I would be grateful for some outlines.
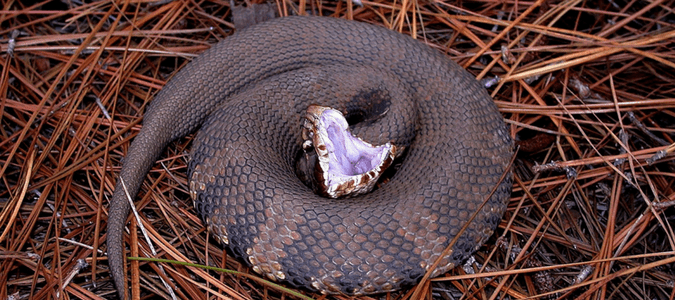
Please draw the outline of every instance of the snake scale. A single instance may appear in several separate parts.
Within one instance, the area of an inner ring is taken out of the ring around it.
[[[484,205],[431,275],[439,275],[452,268],[478,248],[492,233],[504,213],[511,186],[510,175],[500,182],[500,177],[506,172],[512,153],[512,143],[502,118],[488,94],[472,76],[441,53],[407,36],[369,24],[322,17],[284,17],[246,28],[210,48],[176,74],[157,95],[145,114],[142,129],[130,146],[110,205],[107,242],[110,268],[121,298],[125,295],[123,231],[130,209],[121,181],[130,195],[136,195],[145,176],[168,143],[201,128],[195,139],[189,164],[190,193],[206,226],[238,258],[249,264],[253,270],[268,278],[316,291],[354,295],[392,291],[418,282],[485,200]],[[330,199],[318,196],[297,178],[295,166],[301,147],[302,115],[309,104],[321,104],[362,118],[351,129],[356,136],[375,144],[391,142],[407,149],[391,179],[370,193],[345,199]],[[368,101],[387,106],[374,116],[369,116]]]

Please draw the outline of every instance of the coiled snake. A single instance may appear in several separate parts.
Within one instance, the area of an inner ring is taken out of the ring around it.
[[[131,145],[125,161],[111,202],[108,228],[108,251],[111,270],[120,296],[124,296],[123,228],[130,209],[120,180],[132,196],[138,193],[143,178],[168,143],[201,127],[194,142],[189,165],[191,196],[206,225],[236,256],[250,264],[255,271],[269,278],[327,293],[366,294],[395,290],[417,282],[495,188],[494,193],[431,275],[442,274],[480,247],[501,220],[510,191],[510,176],[500,183],[500,176],[505,172],[512,154],[512,144],[502,118],[488,94],[471,75],[442,54],[411,38],[383,28],[358,22],[318,17],[284,17],[246,28],[212,47],[181,70],[157,95],[146,112],[142,129]],[[393,175],[372,192],[342,199],[330,199],[316,195],[296,176],[296,165],[303,152],[303,117],[310,104],[319,104],[344,112],[353,125],[350,131],[365,141],[378,145],[390,142],[405,151]]]

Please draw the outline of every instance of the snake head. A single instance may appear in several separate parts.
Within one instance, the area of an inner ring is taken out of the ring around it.
[[[373,188],[382,174],[393,162],[397,152],[397,147],[390,143],[378,146],[374,146],[353,135],[349,130],[347,121],[341,112],[332,108],[315,105],[310,105],[307,109],[302,129],[303,147],[305,154],[299,163],[303,167],[298,167],[300,173],[305,174],[299,177],[305,181],[311,181],[310,185],[316,193],[329,198],[336,198],[348,196],[354,196],[370,192]]]

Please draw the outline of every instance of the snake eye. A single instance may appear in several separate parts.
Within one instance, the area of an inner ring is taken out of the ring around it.
[[[303,128],[303,139],[307,137],[302,147],[307,151],[312,144],[318,159],[315,170],[318,193],[331,198],[360,195],[371,191],[384,171],[391,165],[396,153],[396,147],[390,143],[378,146],[374,146],[352,135],[348,128],[348,124],[343,114],[337,110],[315,105],[310,105],[307,110],[307,114]]]

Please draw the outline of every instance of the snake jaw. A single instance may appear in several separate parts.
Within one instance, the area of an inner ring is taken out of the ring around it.
[[[390,143],[378,146],[374,146],[351,134],[348,129],[348,124],[344,116],[340,111],[327,107],[315,105],[310,105],[307,110],[302,132],[303,148],[306,152],[313,149],[316,153],[316,160],[314,174],[317,183],[316,192],[326,197],[335,198],[363,194],[371,191],[383,173],[393,162],[397,152],[397,147]]]

